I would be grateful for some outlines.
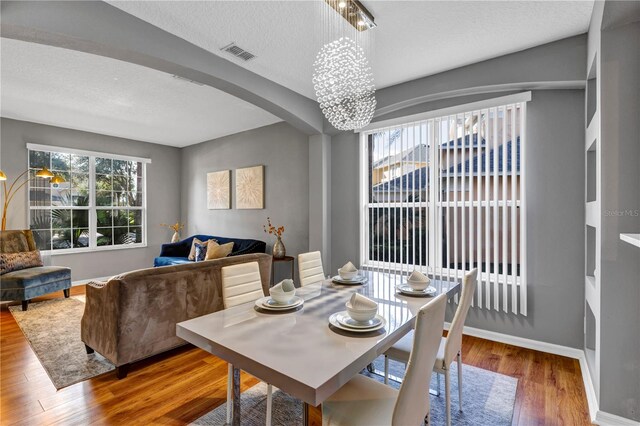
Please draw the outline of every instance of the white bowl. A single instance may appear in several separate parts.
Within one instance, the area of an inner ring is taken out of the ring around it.
[[[408,278],[407,282],[410,287],[414,290],[420,291],[421,290],[425,290],[430,284],[430,280],[428,279],[425,281],[417,281],[409,280]]]
[[[347,307],[347,311],[350,317],[354,320],[360,322],[366,322],[374,318],[377,312],[377,307],[366,309],[359,309],[357,310],[352,308],[351,304],[348,301],[345,306]]]
[[[350,280],[356,277],[358,273],[358,270],[352,271],[346,271],[341,268],[339,270],[338,268],[338,273],[342,279],[349,280]]]
[[[295,295],[295,289],[291,291],[287,292],[270,289],[270,295],[271,297],[276,303],[281,304],[288,304],[292,300]]]

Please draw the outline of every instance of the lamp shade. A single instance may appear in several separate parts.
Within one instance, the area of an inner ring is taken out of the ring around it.
[[[44,167],[42,169],[37,172],[36,172],[35,176],[37,177],[44,178],[52,178],[55,176],[54,175],[48,168]]]
[[[0,181],[6,181],[7,179],[7,177],[5,173],[1,170],[0,171]]]
[[[50,183],[53,184],[60,184],[65,182],[65,181],[63,177],[59,175],[55,175],[51,180]]]

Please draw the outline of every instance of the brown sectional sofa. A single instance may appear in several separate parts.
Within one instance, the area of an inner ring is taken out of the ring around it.
[[[221,289],[221,267],[229,265],[250,262],[259,262],[264,294],[268,294],[272,257],[265,254],[249,254],[195,263],[138,270],[112,277],[108,282],[88,284],[86,290],[86,303],[81,325],[81,337],[89,353],[96,351],[116,365],[118,378],[126,377],[128,364],[182,345],[187,343],[176,336],[176,323],[218,311],[223,309]]]

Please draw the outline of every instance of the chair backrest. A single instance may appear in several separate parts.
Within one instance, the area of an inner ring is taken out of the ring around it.
[[[392,425],[417,425],[422,424],[430,409],[429,392],[430,381],[442,334],[446,307],[447,295],[441,294],[420,309],[416,318],[413,345],[404,377],[393,412]]]
[[[0,253],[11,253],[31,251],[36,250],[36,244],[31,230],[7,230],[3,231],[0,231]]]
[[[445,368],[456,357],[457,353],[461,350],[463,326],[475,292],[477,281],[477,269],[474,269],[467,273],[463,279],[461,297],[449,330],[446,340],[444,356],[445,356]]]
[[[301,287],[310,284],[324,280],[324,274],[321,255],[320,251],[298,254],[298,262],[300,283]]]
[[[264,296],[258,262],[252,262],[221,267],[223,306],[227,308],[256,300]]]

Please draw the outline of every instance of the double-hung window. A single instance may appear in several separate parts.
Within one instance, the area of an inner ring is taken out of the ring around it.
[[[466,271],[477,267],[479,280],[473,303],[478,306],[526,315],[525,213],[524,172],[526,106],[531,94],[525,93],[385,122],[372,124],[361,132],[361,257],[363,266],[408,274],[415,268],[439,279],[452,280],[461,279]]]
[[[146,245],[146,187],[145,176],[148,159],[144,159],[86,151],[28,144],[30,177],[28,195],[30,226],[39,250],[50,250],[54,253],[84,252],[105,249],[138,247]],[[44,166],[63,179],[63,183],[52,183],[47,179],[35,177],[35,173]]]

